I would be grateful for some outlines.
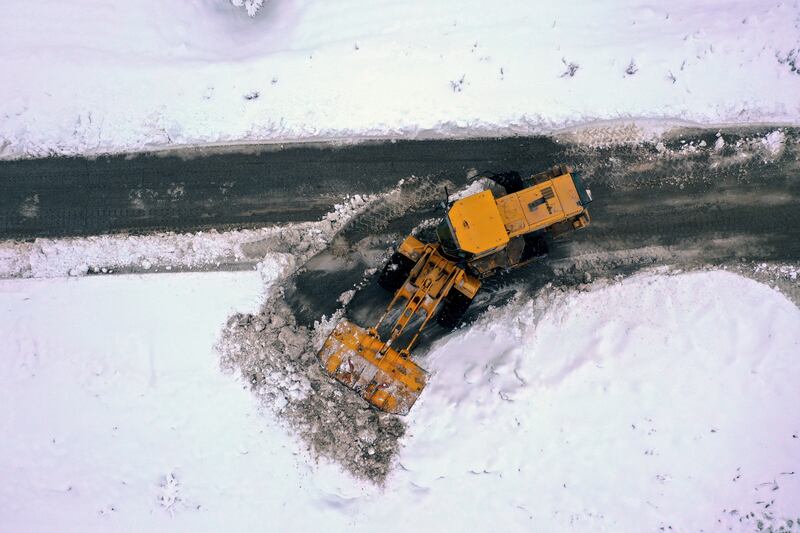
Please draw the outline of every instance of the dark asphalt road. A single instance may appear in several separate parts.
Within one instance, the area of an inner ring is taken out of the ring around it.
[[[374,143],[343,147],[300,145],[257,149],[245,148],[251,153],[238,153],[224,150],[204,156],[202,151],[182,151],[180,156],[164,153],[147,155],[104,157],[91,160],[75,158],[54,158],[0,163],[0,238],[85,235],[116,232],[148,232],[156,230],[191,230],[211,228],[248,227],[270,223],[316,219],[348,194],[380,192],[393,186],[402,178],[412,175],[458,176],[462,181],[467,168],[498,168],[518,166],[524,161],[530,167],[546,166],[556,161],[561,153],[554,141],[544,138],[524,139]]]
[[[797,130],[784,130],[784,150],[777,158],[765,151],[761,139],[771,128],[723,131],[727,146],[721,151],[712,150],[716,131],[685,131],[660,146],[594,148],[557,142],[546,137],[451,141],[408,141],[339,147],[303,145],[249,149],[247,154],[224,149],[212,154],[200,150],[124,157],[101,157],[96,159],[58,158],[0,163],[0,238],[83,235],[126,231],[144,233],[160,229],[185,230],[255,226],[270,223],[316,219],[348,194],[381,192],[395,186],[400,179],[413,175],[432,176],[434,183],[464,184],[468,169],[537,171],[559,162],[569,162],[582,170],[597,199],[592,208],[594,225],[575,239],[583,254],[589,249],[628,249],[647,245],[686,246],[712,242],[726,254],[739,254],[766,259],[797,259],[800,255],[800,168]],[[724,239],[740,238],[736,249],[725,248]]]
[[[211,154],[201,150],[122,157],[103,157],[92,160],[69,158],[0,162],[0,238],[27,238],[124,232],[147,233],[158,229],[187,230],[256,226],[271,223],[316,219],[348,194],[384,192],[411,175],[429,177],[434,197],[414,200],[429,206],[441,199],[440,184],[464,185],[469,169],[535,172],[560,162],[569,162],[581,170],[596,199],[591,210],[594,221],[590,229],[577,235],[567,250],[570,255],[658,246],[678,248],[702,247],[707,254],[719,251],[720,257],[738,256],[776,260],[800,258],[800,131],[783,128],[783,149],[771,154],[762,138],[774,128],[723,131],[724,148],[713,150],[717,131],[681,131],[659,146],[645,145],[592,148],[542,137],[452,141],[411,141],[363,144],[343,147],[303,145],[245,148],[248,154],[224,149]],[[371,223],[361,223],[369,233]],[[419,217],[407,220],[413,225]]]
[[[565,161],[579,169],[593,192],[592,226],[553,246],[548,262],[501,279],[483,302],[476,302],[472,313],[521,288],[533,290],[547,282],[577,282],[588,273],[611,275],[659,264],[695,266],[706,263],[719,264],[739,260],[800,261],[800,130],[783,128],[779,145],[765,143],[764,136],[776,128],[722,130],[725,145],[714,149],[718,130],[678,131],[658,145],[593,147],[540,137],[451,141],[408,141],[339,147],[306,145],[218,150],[212,153],[203,150],[93,159],[58,158],[0,163],[0,238],[30,239],[35,237],[239,227],[317,219],[347,195],[387,191],[406,178],[406,190],[398,202],[377,206],[355,219],[341,234],[338,242],[290,280],[286,292],[301,322],[310,323],[337,308],[337,296],[361,280],[366,269],[375,266],[394,241],[427,218],[439,216],[432,208],[442,198],[444,185],[463,186],[471,169],[535,172]],[[370,322],[383,302],[368,283],[347,309],[359,322]]]
[[[249,153],[222,150],[209,154],[200,150],[146,155],[102,157],[96,159],[54,158],[0,163],[0,238],[85,235],[118,232],[144,233],[162,229],[185,230],[255,226],[270,223],[315,219],[348,194],[381,192],[395,186],[399,179],[413,175],[430,176],[462,184],[469,169],[489,170],[512,169],[532,172],[566,160],[584,171],[599,200],[597,221],[609,221],[602,210],[606,204],[613,213],[620,213],[621,206],[649,205],[646,221],[671,227],[681,220],[670,220],[670,213],[683,212],[672,208],[693,200],[698,194],[708,196],[706,223],[732,216],[726,205],[769,232],[771,221],[759,219],[759,213],[746,214],[746,206],[725,204],[724,197],[714,198],[715,192],[738,196],[750,190],[798,197],[797,160],[797,130],[785,131],[788,148],[778,160],[765,163],[760,155],[742,159],[732,146],[737,139],[760,137],[770,129],[724,132],[730,154],[721,157],[711,150],[715,132],[690,131],[672,141],[672,149],[660,152],[653,146],[591,149],[542,137],[452,141],[408,141],[337,147],[310,145],[248,149]],[[697,143],[705,139],[707,147],[695,153],[680,155],[681,140]],[[653,231],[658,228],[641,229],[642,217],[624,231]],[[792,212],[779,214],[783,220],[792,219]],[[670,233],[676,240],[682,237],[679,231]],[[797,206],[783,202],[782,210]],[[635,217],[614,221],[627,224]],[[666,239],[670,232],[658,231]]]
[[[526,158],[523,144],[507,167],[528,171],[541,170],[554,161],[568,161],[581,169],[596,198],[590,209],[594,221],[590,227],[553,244],[548,262],[504,276],[469,312],[474,315],[520,290],[533,291],[547,283],[579,284],[588,273],[595,277],[630,273],[645,267],[664,264],[692,268],[706,264],[730,264],[737,261],[800,261],[800,163],[797,131],[786,131],[782,149],[771,153],[762,141],[765,131],[751,132],[724,132],[726,147],[715,150],[716,132],[690,132],[661,146],[590,148],[561,144],[549,144],[550,154]],[[339,243],[324,251],[290,280],[285,291],[298,319],[307,325],[338,308],[338,296],[358,283],[367,281],[348,307],[347,314],[360,323],[372,323],[388,300],[370,280],[362,280],[365,270],[379,266],[374,259],[384,257],[388,247],[423,220],[438,215],[432,208],[437,198],[424,199],[424,195],[399,208],[390,204],[359,216],[343,232]],[[432,182],[464,184],[464,167],[447,175],[440,175]],[[475,168],[495,168],[488,159]],[[428,338],[437,338],[442,332],[432,331]],[[415,188],[410,185],[408,197],[414,196]]]

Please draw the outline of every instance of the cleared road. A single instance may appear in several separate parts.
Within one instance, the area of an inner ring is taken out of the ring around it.
[[[797,131],[784,131],[772,145],[764,140],[767,130],[754,132],[724,132],[725,146],[717,142],[716,132],[688,132],[659,146],[591,148],[567,144],[550,145],[551,154],[526,157],[523,148],[506,163],[494,167],[488,159],[481,165],[466,164],[460,171],[406,184],[403,194],[390,196],[386,203],[354,219],[335,244],[312,260],[290,280],[285,291],[298,319],[307,325],[336,310],[338,296],[358,283],[365,282],[346,312],[359,323],[371,323],[389,299],[369,279],[362,279],[365,270],[376,267],[390,245],[424,220],[442,215],[434,210],[439,186],[464,184],[467,168],[491,169],[514,168],[526,171],[541,170],[554,161],[569,161],[581,169],[596,198],[590,207],[593,225],[553,245],[547,262],[512,273],[494,282],[469,313],[474,315],[487,305],[495,304],[521,290],[532,291],[547,283],[577,284],[590,277],[632,273],[642,268],[665,264],[690,268],[705,265],[731,265],[743,261],[800,261],[800,164]]]
[[[226,149],[206,155],[200,150],[132,156],[101,157],[93,160],[73,158],[56,158],[0,163],[0,236],[8,238],[81,235],[126,231],[147,232],[162,229],[187,230],[253,226],[276,222],[312,220],[326,212],[346,195],[380,192],[393,186],[402,178],[412,175],[453,176],[463,181],[467,168],[528,166],[533,167],[550,164],[558,159],[560,150],[552,141],[544,138],[525,139],[375,143],[343,147],[311,145],[293,145],[285,147],[245,148],[249,154]]]
[[[613,234],[665,243],[706,237],[715,232],[725,234],[746,232],[774,242],[773,253],[796,257],[797,248],[781,236],[796,235],[799,191],[797,130],[784,130],[783,148],[776,158],[758,143],[772,129],[723,131],[726,145],[720,152],[713,150],[716,130],[686,132],[661,146],[592,148],[542,137],[455,141],[408,141],[339,147],[304,145],[245,149],[247,154],[231,149],[210,153],[200,150],[91,159],[55,158],[0,163],[0,238],[83,235],[126,231],[144,233],[160,229],[183,230],[256,226],[270,223],[316,219],[347,195],[386,191],[408,176],[431,176],[434,182],[464,184],[469,169],[537,171],[559,162],[569,162],[581,169],[595,193],[595,224],[587,239]]]

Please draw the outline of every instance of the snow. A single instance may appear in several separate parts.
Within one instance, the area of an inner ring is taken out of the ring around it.
[[[296,223],[252,229],[224,231],[211,230],[186,233],[160,232],[144,235],[119,234],[66,238],[38,238],[32,241],[0,240],[0,278],[41,278],[113,273],[117,271],[184,270],[217,269],[221,264],[254,266],[268,255],[273,262],[281,255],[287,269],[313,254],[329,242],[332,237],[352,217],[377,199],[377,195],[354,195],[347,198],[316,222]],[[384,197],[392,195],[390,190]]]
[[[800,498],[800,416],[794,406],[800,402],[800,311],[778,292],[756,282],[724,272],[636,276],[620,282],[597,282],[585,291],[551,289],[488,312],[473,327],[456,331],[436,344],[422,364],[433,372],[429,385],[407,419],[408,427],[395,471],[382,488],[355,481],[327,462],[312,463],[303,446],[259,410],[243,385],[220,373],[212,345],[231,311],[255,312],[263,286],[256,272],[0,280],[0,335],[3,339],[0,372],[0,523],[12,530],[145,530],[190,530],[249,529],[401,532],[408,523],[385,519],[397,509],[409,512],[419,530],[573,530],[586,531],[678,530],[755,529],[758,521],[776,528],[795,516]]]
[[[247,246],[262,241],[277,241],[283,232],[277,226],[252,230],[212,231],[180,234],[170,233],[157,233],[145,235],[109,235],[69,238],[39,238],[32,241],[0,241],[0,278],[29,277],[36,278],[72,276],[81,276],[90,273],[111,273],[124,269],[149,270],[155,266],[169,270],[176,268],[197,269],[217,266],[222,263],[252,262],[253,258],[246,253]]]
[[[763,141],[765,147],[774,158],[779,156],[783,151],[785,144],[785,135],[782,131],[776,130],[766,135]]]
[[[250,17],[254,17],[257,13],[263,6],[264,0],[230,0],[232,5],[245,8],[246,11]]]
[[[225,473],[242,469],[255,458],[258,462],[291,465],[294,459],[286,441],[262,425],[247,393],[219,373],[212,347],[216,332],[232,310],[257,308],[262,285],[257,273],[218,273],[0,282],[0,335],[3,339],[0,375],[0,424],[5,438],[0,439],[0,522],[7,531],[169,529],[170,508],[175,516],[184,513],[184,526],[209,527],[236,523],[236,516],[220,516],[220,505],[229,511],[248,506],[249,490],[256,488],[266,497],[277,497],[274,483],[265,478],[251,479],[246,487]]]
[[[115,2],[109,0],[41,1],[13,0],[4,3],[0,26],[0,69],[5,74],[0,94],[0,158],[114,152],[185,144],[326,139],[499,135],[543,133],[599,122],[582,139],[627,136],[646,124],[798,123],[800,79],[795,66],[800,8],[796,2],[681,0],[664,5],[636,0],[549,3],[514,0],[498,5],[477,0],[378,2],[365,0],[266,2],[254,18],[227,0],[194,0]]]
[[[663,276],[639,276],[589,292],[550,296],[493,312],[470,329],[444,342],[430,357],[428,365],[438,372],[410,417],[414,435],[402,456],[403,473],[414,485],[448,497],[449,502],[436,501],[435,505],[455,510],[459,496],[477,491],[508,496],[465,507],[470,513],[449,513],[452,528],[520,530],[533,523],[545,530],[563,529],[629,531],[668,527],[680,531],[721,529],[717,520],[736,525],[743,514],[760,511],[774,499],[768,512],[777,518],[794,518],[800,498],[800,415],[793,407],[800,399],[796,384],[800,374],[800,310],[775,291],[731,274],[718,272]]]
[[[317,222],[248,230],[0,242],[0,279],[0,288],[0,523],[4,529],[26,531],[244,530],[407,531],[408,522],[385,518],[406,511],[419,530],[604,531],[800,528],[800,388],[800,310],[779,292],[749,279],[719,271],[673,274],[664,269],[615,282],[602,280],[570,290],[548,287],[533,297],[520,297],[437,342],[420,362],[431,374],[428,386],[408,417],[394,468],[381,486],[351,477],[345,464],[315,454],[308,440],[275,416],[288,402],[281,387],[295,387],[298,375],[265,376],[262,388],[274,406],[262,404],[246,382],[224,373],[223,332],[236,329],[264,356],[269,333],[280,332],[278,351],[302,351],[336,323],[337,314],[299,336],[275,284],[329,242],[354,214],[370,206],[375,197],[354,197]],[[684,124],[775,124],[765,136],[685,145],[675,150],[657,144],[662,156],[677,159],[703,150],[771,161],[783,155],[788,140],[780,124],[799,124],[800,80],[797,70],[799,3],[701,0],[651,4],[636,0],[542,3],[514,0],[499,5],[473,0],[431,2],[203,0],[112,2],[108,0],[4,2],[0,22],[0,159],[132,151],[190,144],[411,137],[445,137],[547,133],[592,147],[629,142]],[[255,270],[236,272],[86,276],[90,273],[201,269],[258,262]],[[761,263],[748,269],[773,284],[798,282],[796,266]],[[28,197],[20,213],[35,218],[40,199]],[[490,186],[477,179],[467,193]],[[378,438],[365,429],[364,443]]]

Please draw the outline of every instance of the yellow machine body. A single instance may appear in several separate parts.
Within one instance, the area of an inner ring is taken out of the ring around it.
[[[510,238],[544,229],[571,218],[586,214],[586,221],[580,224],[588,223],[588,213],[582,204],[579,196],[570,174],[565,174],[515,193],[504,196],[496,200],[497,206],[502,218],[504,226]]]
[[[516,267],[535,258],[537,249],[531,235],[540,238],[545,231],[552,235],[586,226],[590,222],[586,207],[592,196],[571,173],[570,167],[560,166],[551,171],[532,176],[527,180],[533,184],[497,198],[488,190],[458,200],[451,205],[445,219],[437,230],[439,242],[427,244],[410,235],[401,243],[393,257],[400,263],[387,263],[379,283],[386,277],[395,296],[374,328],[365,329],[347,320],[342,320],[326,340],[318,356],[328,374],[355,391],[377,408],[390,413],[406,415],[426,385],[427,373],[410,359],[410,352],[420,334],[438,310],[443,316],[448,307],[442,303],[446,300],[452,306],[448,320],[452,320],[454,308],[463,314],[481,287],[481,280],[499,270]],[[389,267],[397,269],[401,263],[406,267],[398,278]],[[381,329],[382,324],[390,317],[393,323]]]
[[[448,219],[453,231],[459,249],[473,255],[477,258],[504,248],[515,237],[545,229],[577,216],[575,230],[588,224],[588,212],[582,204],[571,175],[565,173],[559,176],[537,184],[514,193],[497,198],[488,190],[454,202],[448,213]]]
[[[452,203],[448,213],[448,217],[456,237],[459,249],[470,254],[479,255],[506,246],[509,241],[509,234],[505,226],[505,221],[492,192],[487,190]]]
[[[480,281],[439,253],[439,244],[425,244],[413,237],[408,237],[400,248],[415,258],[416,263],[406,281],[397,291],[383,316],[373,328],[365,329],[343,319],[326,340],[318,355],[323,366],[329,374],[346,386],[356,391],[366,400],[379,409],[396,414],[406,414],[418,397],[426,383],[426,372],[409,359],[410,350],[446,295],[455,287],[460,292],[467,292],[472,299],[480,287]],[[404,347],[399,349],[395,345],[413,319],[422,316],[422,321]],[[387,315],[399,309],[399,313],[386,337],[387,341],[382,341],[378,331]]]

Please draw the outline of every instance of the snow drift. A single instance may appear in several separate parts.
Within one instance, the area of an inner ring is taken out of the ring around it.
[[[550,292],[488,314],[477,325],[439,344],[426,363],[437,372],[409,419],[410,435],[401,454],[399,478],[428,493],[422,509],[439,509],[453,529],[499,530],[561,529],[626,531],[668,529],[679,531],[722,529],[722,525],[753,530],[759,521],[776,527],[797,516],[800,497],[800,415],[794,408],[800,400],[797,384],[800,372],[800,310],[774,290],[731,274],[714,272],[664,276],[636,276],[619,283],[602,283],[587,292]],[[463,495],[477,492],[494,497],[477,499],[464,506]]]

